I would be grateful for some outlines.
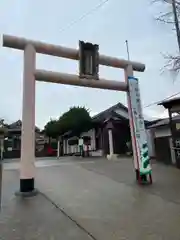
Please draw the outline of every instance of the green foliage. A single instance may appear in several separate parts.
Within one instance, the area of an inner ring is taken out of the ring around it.
[[[83,107],[71,107],[68,111],[61,116],[59,120],[59,126],[62,131],[62,133],[64,133],[68,131],[72,131],[72,134],[78,136],[81,132],[86,131],[91,127],[91,122],[92,124],[91,118],[87,109]]]
[[[56,120],[52,120],[52,119],[45,125],[44,129],[44,133],[45,131],[46,136],[55,138],[58,137],[59,133],[58,135],[59,128],[58,130],[58,121]]]
[[[84,107],[78,107],[80,106],[76,107],[72,107],[59,118],[59,120],[49,120],[51,121],[47,123],[44,130],[45,130],[46,135],[50,137],[56,137],[62,135],[67,132],[70,131],[72,136],[73,135],[79,136],[81,132],[86,131],[90,129],[92,125],[92,120],[89,114],[89,110]]]
[[[0,133],[1,137],[2,135],[6,136],[8,131],[8,123],[7,125],[4,121],[4,119],[0,119]]]
[[[57,149],[57,141],[53,142],[52,141],[50,145],[52,149]]]

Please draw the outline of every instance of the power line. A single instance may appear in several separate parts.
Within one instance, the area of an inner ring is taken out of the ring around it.
[[[180,92],[178,92],[168,97],[161,100],[161,101],[157,101],[147,105],[142,108],[145,108],[150,107],[154,105],[156,105],[162,102],[163,101],[168,100],[171,98],[176,96],[180,94]]]
[[[60,28],[60,32],[63,32],[77,23],[82,20],[86,17],[90,15],[99,9],[109,1],[110,0],[105,0],[101,2],[93,8],[87,12],[82,15],[78,18],[69,23],[67,26],[61,29]]]
[[[109,1],[110,0],[105,0],[101,2],[93,8],[89,10],[89,11],[85,13],[77,19],[76,19],[68,24],[68,25],[60,30],[60,32],[62,32],[66,30],[74,25],[85,18],[86,17],[90,15],[99,9]],[[163,101],[167,100],[180,94],[180,92],[177,92],[177,93],[170,96],[161,100],[162,101],[157,101],[147,105],[142,108],[145,108],[150,107],[154,105],[156,105],[162,102]],[[129,51],[128,42],[126,39],[126,43],[128,54],[128,59],[129,57]]]

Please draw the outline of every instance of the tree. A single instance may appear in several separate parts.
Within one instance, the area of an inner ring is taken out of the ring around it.
[[[86,107],[81,107],[77,106],[79,107],[72,107],[66,112],[57,120],[53,120],[51,119],[45,126],[44,131],[46,135],[46,136],[56,138],[61,135],[62,135],[67,132],[70,132],[72,136],[73,135],[79,136],[81,132],[86,131],[90,129],[92,125],[92,120],[89,113],[88,109],[84,108]]]
[[[4,137],[7,133],[8,129],[8,123],[7,125],[4,121],[4,119],[0,119],[0,135],[4,135]]]
[[[167,5],[167,11],[159,14],[161,15],[155,19],[157,20],[168,24],[172,24],[174,29],[175,26],[175,28],[177,37],[177,41],[179,49],[179,53],[180,53],[180,31],[179,25],[180,13],[180,0],[153,0],[154,3],[160,2],[166,5]],[[166,54],[165,59],[166,57],[167,61],[166,67],[167,67],[172,71],[176,73],[178,73],[180,69],[180,54],[176,56],[170,54],[170,55],[167,56]]]
[[[177,14],[177,18],[179,18],[180,10],[180,0],[152,0],[152,3],[162,3],[165,7],[166,5],[166,9],[164,9],[164,12],[160,12],[160,14],[157,18],[156,16],[156,20],[161,21],[161,22],[174,25],[176,20],[175,17],[176,13]]]
[[[51,120],[45,125],[44,130],[45,135],[49,137],[49,138],[53,137],[51,138],[57,138],[58,136],[58,129],[59,131],[58,126],[58,121],[56,120],[49,119]]]
[[[88,109],[87,109],[84,107],[72,107],[60,117],[58,123],[59,127],[59,131],[63,134],[68,131],[71,131],[73,136],[74,135],[79,136],[81,132],[86,131],[90,128],[92,124],[92,120],[89,113]]]

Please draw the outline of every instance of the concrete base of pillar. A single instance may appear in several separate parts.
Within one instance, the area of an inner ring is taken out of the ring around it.
[[[136,181],[140,181],[142,183],[146,183],[147,181],[147,175],[143,174],[145,175],[140,175],[139,170],[136,169],[135,171],[136,175]]]
[[[107,159],[110,160],[117,160],[118,158],[118,154],[109,154],[108,156],[107,154]]]
[[[34,178],[30,179],[20,179],[20,190],[15,193],[16,196],[26,197],[30,197],[35,196],[38,194],[38,190],[34,188]]]
[[[140,173],[139,175],[139,170],[137,169],[135,169],[136,179],[137,182],[139,179]]]
[[[24,198],[33,197],[37,195],[39,193],[37,189],[32,190],[34,191],[28,192],[21,192],[19,191],[15,192],[15,196]]]

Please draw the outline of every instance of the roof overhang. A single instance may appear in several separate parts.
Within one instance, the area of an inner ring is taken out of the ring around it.
[[[180,97],[176,98],[165,100],[157,104],[160,106],[162,106],[167,109],[171,109],[171,112],[180,112]]]

